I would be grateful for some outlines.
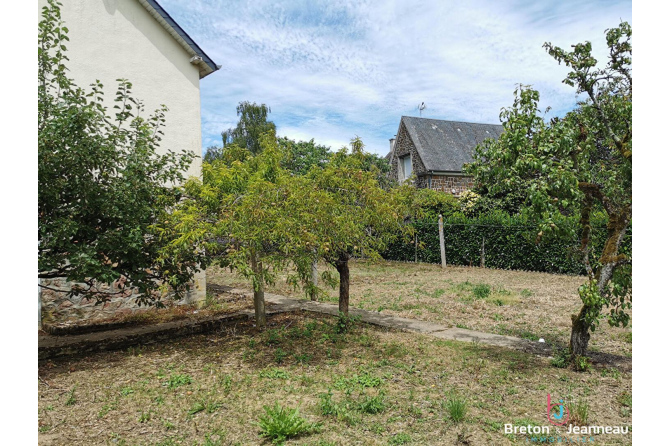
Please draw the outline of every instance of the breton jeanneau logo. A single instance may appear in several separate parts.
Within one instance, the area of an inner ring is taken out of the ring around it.
[[[547,394],[547,417],[550,423],[557,426],[563,426],[568,422],[569,418],[569,410],[565,407],[563,399],[559,399],[559,403],[552,404],[550,394]]]
[[[530,435],[525,442],[552,443],[559,443],[595,442],[595,435],[605,434],[626,435],[630,433],[630,426],[611,426],[597,425],[579,426],[571,424],[568,425],[570,414],[567,405],[563,399],[559,399],[557,403],[552,403],[551,395],[547,393],[547,416],[549,423],[555,426],[555,436],[550,436],[551,427],[545,425],[541,426],[529,423],[525,426],[521,426],[512,424],[504,424],[504,434],[515,434]],[[570,435],[580,435],[580,438],[561,436],[562,433]],[[559,427],[568,427],[565,432]]]

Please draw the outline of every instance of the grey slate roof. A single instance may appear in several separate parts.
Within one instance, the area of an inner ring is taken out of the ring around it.
[[[472,155],[474,147],[488,138],[498,138],[504,129],[501,125],[470,123],[403,116],[401,121],[405,126],[427,171],[461,172],[464,164],[473,161]]]

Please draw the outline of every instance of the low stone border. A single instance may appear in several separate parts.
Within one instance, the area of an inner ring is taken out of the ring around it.
[[[137,322],[107,322],[98,324],[94,323],[82,325],[72,324],[68,325],[63,323],[59,324],[42,324],[42,330],[48,334],[56,336],[75,335],[87,334],[96,332],[117,330],[120,329],[139,326]]]
[[[44,335],[38,337],[38,361],[72,355],[82,355],[97,352],[123,349],[137,345],[141,345],[170,340],[174,338],[204,333],[220,329],[223,327],[246,321],[253,317],[253,312],[245,311],[222,316],[216,316],[198,320],[178,321],[97,332],[88,334],[55,336]]]

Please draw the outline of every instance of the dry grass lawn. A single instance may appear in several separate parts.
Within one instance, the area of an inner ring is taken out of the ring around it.
[[[559,349],[568,345],[571,326],[571,315],[579,311],[581,302],[577,294],[578,287],[585,281],[584,277],[520,271],[512,271],[466,267],[449,267],[444,270],[438,265],[394,262],[351,262],[351,289],[350,303],[353,307],[481,331],[537,340],[541,337]],[[590,340],[590,351],[628,357],[632,356],[632,328],[611,328],[604,319]],[[208,283],[249,289],[248,282],[228,270],[212,268],[208,271]],[[268,287],[268,291],[296,298],[305,298],[303,291],[294,289],[285,282],[286,274],[280,274],[274,286]],[[328,295],[322,297],[323,301],[337,302],[337,290],[328,289]],[[320,271],[325,271],[325,265],[320,265]]]
[[[344,335],[336,331],[336,319],[324,316],[288,313],[270,318],[271,329],[259,335],[249,322],[215,333],[176,340],[170,343],[49,362],[39,365],[39,419],[40,445],[238,445],[271,444],[260,436],[257,422],[267,406],[277,403],[286,408],[298,408],[307,421],[320,427],[313,432],[288,440],[287,445],[492,445],[525,444],[532,440],[526,435],[504,435],[503,424],[546,426],[546,394],[571,404],[571,423],[620,426],[631,426],[631,374],[624,370],[600,367],[584,373],[553,367],[549,359],[510,350],[460,342],[444,341],[422,335],[391,331],[358,323]],[[493,326],[488,314],[509,310],[483,301],[461,302],[457,288],[465,281],[484,282],[475,270],[451,269],[443,273],[430,266],[410,267],[395,265],[385,274],[356,265],[355,274],[355,305],[391,305],[400,295],[399,308],[382,310],[415,317],[432,317],[455,323],[461,321],[479,328]],[[548,306],[557,292],[568,294],[571,284],[561,285],[560,290],[543,292],[563,278],[551,276],[536,286],[522,273],[486,272],[486,282],[493,287],[503,287],[522,301],[508,305],[528,319],[543,312],[535,306]],[[629,435],[594,435],[591,444],[608,445],[632,444]],[[422,309],[420,315],[402,304],[428,302],[447,314],[442,315]],[[363,295],[385,289],[390,294],[368,304]],[[450,314],[476,304],[481,308],[452,320]],[[553,441],[559,437],[582,438],[552,431]],[[532,296],[520,297],[522,289],[530,289]],[[406,283],[393,290],[393,280]],[[504,281],[504,277],[515,277],[514,283]],[[462,420],[459,416],[459,406],[465,409]],[[484,322],[476,325],[479,312]],[[507,320],[512,328],[517,321]],[[420,280],[430,276],[431,283]]]

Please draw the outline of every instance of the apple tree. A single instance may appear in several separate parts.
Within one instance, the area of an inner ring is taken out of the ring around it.
[[[538,238],[565,229],[558,222],[557,214],[577,212],[580,218],[578,251],[588,274],[588,281],[578,289],[582,304],[580,312],[572,316],[570,351],[573,356],[584,355],[591,335],[601,319],[606,318],[611,325],[627,326],[632,296],[632,255],[620,251],[622,239],[631,226],[632,210],[632,28],[624,21],[617,27],[605,31],[609,50],[608,59],[602,67],[594,57],[590,41],[573,45],[571,50],[565,50],[549,43],[543,44],[549,54],[560,63],[564,63],[570,70],[563,82],[574,88],[580,99],[575,109],[560,118],[554,118],[546,123],[538,107],[539,93],[527,86],[518,86],[512,107],[502,109],[501,116],[504,132],[497,141],[489,140],[476,149],[475,162],[467,168],[477,182],[484,183],[493,194],[499,190],[525,186],[529,188],[524,211],[538,220]],[[603,249],[594,254],[594,240],[591,220],[594,212],[604,212],[607,217],[607,234]]]

